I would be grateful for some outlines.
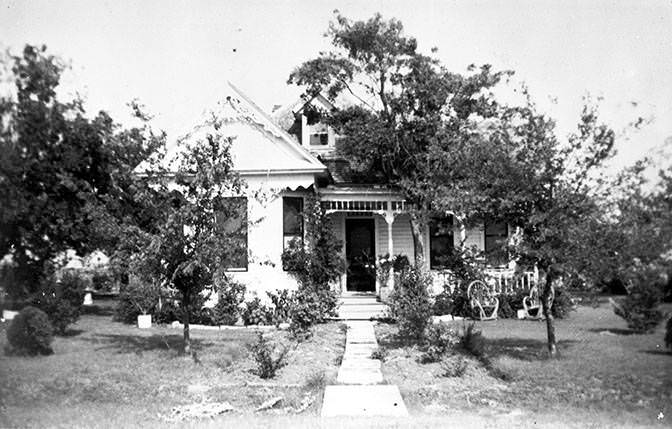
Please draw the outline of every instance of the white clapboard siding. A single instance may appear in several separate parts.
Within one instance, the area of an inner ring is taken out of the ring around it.
[[[409,258],[409,262],[414,260],[414,250],[412,234],[410,226],[410,216],[403,214],[397,216],[394,221],[392,229],[393,239],[393,255],[404,254]],[[376,233],[377,237],[376,244],[377,248],[376,251],[377,255],[385,255],[388,251],[388,233],[386,221],[381,217],[376,217]]]

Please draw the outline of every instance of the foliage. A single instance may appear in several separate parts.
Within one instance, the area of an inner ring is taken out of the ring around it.
[[[149,281],[144,281],[137,276],[133,276],[127,285],[122,288],[118,298],[118,303],[115,312],[115,319],[124,323],[135,324],[137,320],[137,316],[143,314],[154,314],[158,306],[161,299],[161,291],[159,286]],[[157,323],[159,322],[154,318]]]
[[[646,266],[640,265],[631,271],[631,280],[629,294],[614,305],[614,313],[625,319],[628,324],[628,327],[637,332],[644,333],[652,331],[662,320],[664,315],[657,309],[662,299],[662,285],[667,282],[667,278],[661,275],[655,266]]]
[[[502,319],[513,318],[513,319],[517,318],[517,311],[523,309],[523,299],[529,296],[529,292],[520,290],[510,294],[502,294],[498,295],[499,302],[498,317]],[[555,310],[555,302],[553,307]]]
[[[556,288],[553,303],[551,310],[554,318],[563,319],[569,317],[569,313],[576,310],[576,306],[569,291],[565,288]]]
[[[460,344],[460,338],[459,333],[442,322],[437,324],[433,324],[428,327],[425,334],[425,340],[424,351],[421,360],[424,362],[439,362],[449,352],[456,346]]]
[[[53,353],[51,343],[53,339],[52,332],[53,330],[48,317],[44,312],[34,307],[28,306],[21,310],[12,321],[7,330],[7,338],[11,347],[10,352],[14,354],[25,355],[35,355],[40,354],[47,355]]]
[[[263,335],[263,333],[259,332],[256,342],[249,345],[248,347],[257,365],[257,369],[256,374],[263,379],[274,378],[278,370],[287,365],[286,357],[289,350],[285,347],[281,347],[278,351]]]
[[[379,360],[384,362],[387,358],[389,354],[389,352],[387,348],[381,347],[380,346],[373,350],[370,356],[370,360],[371,359]]]
[[[30,299],[33,306],[38,308],[47,314],[56,333],[61,334],[65,334],[68,326],[76,322],[79,318],[85,294],[86,280],[77,273],[65,272],[60,281],[56,281],[52,278],[45,280],[39,291]]]
[[[109,272],[105,271],[96,271],[93,275],[91,279],[92,287],[95,291],[102,292],[111,292],[113,288],[114,284],[114,278]]]
[[[184,326],[184,351],[189,354],[191,345],[189,326],[191,316],[195,315],[202,320],[210,320],[210,314],[201,310],[203,293],[210,291],[221,270],[239,263],[243,243],[240,239],[249,226],[246,221],[247,207],[245,199],[225,197],[242,193],[244,183],[233,170],[230,148],[232,140],[220,130],[224,120],[214,113],[179,142],[175,158],[165,160],[159,151],[142,165],[143,175],[135,177],[138,191],[134,195],[134,202],[144,208],[151,222],[128,221],[121,229],[122,242],[113,258],[118,273],[125,266],[129,267],[129,272],[164,286],[172,291],[171,297],[179,302],[181,319]]]
[[[475,323],[472,323],[464,327],[460,335],[460,344],[463,349],[475,357],[482,359],[485,355],[485,339],[483,336],[481,331],[475,329]]]
[[[267,294],[273,305],[273,316],[272,314],[273,323],[277,326],[281,323],[288,323],[291,319],[291,310],[295,299],[291,290],[285,289],[279,289],[274,292],[268,291]]]
[[[433,315],[444,315],[449,314],[458,317],[472,317],[472,311],[467,294],[468,283],[462,282],[456,285],[452,291],[449,285],[444,285],[444,290],[434,298],[433,311]]]
[[[432,312],[432,303],[429,295],[428,288],[431,283],[431,279],[428,274],[416,268],[410,268],[402,272],[390,296],[390,314],[397,322],[399,326],[399,335],[420,340],[424,337],[426,327],[429,325]]]
[[[218,290],[218,300],[213,309],[215,325],[235,325],[238,321],[241,315],[241,309],[240,307],[243,302],[246,288],[243,284],[230,280],[223,279],[221,283],[217,286]]]
[[[242,314],[243,323],[247,326],[252,325],[267,325],[271,324],[273,319],[272,316],[273,314],[271,309],[263,303],[259,297],[254,297],[252,300],[245,302]]]
[[[133,168],[152,151],[163,136],[155,136],[148,132],[146,122],[135,105],[136,115],[143,124],[138,128],[124,129],[103,111],[92,117],[85,111],[82,100],[63,101],[57,97],[61,75],[65,68],[64,63],[41,47],[26,45],[21,55],[11,57],[12,64],[1,64],[0,70],[11,72],[1,77],[4,82],[14,82],[15,90],[6,92],[0,99],[0,179],[3,191],[0,196],[0,257],[11,253],[15,279],[8,291],[12,299],[23,299],[38,292],[49,276],[49,266],[55,257],[72,248],[81,255],[100,248],[108,250],[113,248],[119,237],[108,227],[123,216],[135,217],[137,210],[127,197]]]
[[[304,87],[307,101],[320,93],[333,102],[341,93],[353,97],[358,102],[345,108],[320,113],[322,119],[334,127],[341,138],[337,145],[338,152],[348,161],[357,181],[365,183],[380,183],[393,186],[401,190],[405,198],[415,209],[411,211],[411,224],[415,247],[416,265],[423,264],[424,231],[437,193],[429,181],[436,166],[430,156],[439,142],[460,141],[471,132],[467,127],[470,117],[488,118],[495,114],[497,105],[488,92],[510,73],[492,72],[490,67],[471,68],[469,77],[447,71],[436,58],[417,52],[417,40],[404,34],[401,22],[395,19],[385,21],[379,13],[365,21],[351,21],[337,13],[325,36],[331,39],[333,49],[297,67],[289,76],[289,82]]]
[[[378,257],[376,264],[376,277],[381,285],[386,286],[388,283],[391,267],[393,273],[399,273],[411,266],[407,256],[403,254],[393,255],[391,258],[389,254],[386,254]]]
[[[310,337],[311,333],[310,329],[314,325],[323,321],[327,315],[324,312],[324,305],[320,296],[310,291],[300,289],[295,295],[290,310],[290,322],[289,331],[294,338],[300,340]],[[329,298],[333,295],[326,295],[325,298]]]
[[[341,252],[342,244],[335,235],[331,222],[327,217],[318,200],[314,198],[308,198],[305,205],[304,218],[306,229],[305,242],[292,240],[287,248],[283,251],[282,258],[283,266],[297,280],[299,287],[294,297],[290,312],[290,331],[298,336],[305,335],[309,331],[311,324],[323,322],[327,317],[334,316],[338,301],[337,294],[331,288],[330,284],[338,279],[344,271],[345,266]]]
[[[465,374],[469,367],[469,360],[459,354],[449,356],[443,359],[440,364],[442,372],[442,377],[461,377]]]

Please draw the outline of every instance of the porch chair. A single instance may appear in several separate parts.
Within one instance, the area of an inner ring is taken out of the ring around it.
[[[530,288],[529,296],[524,297],[522,302],[524,311],[524,319],[539,320],[544,319],[542,303],[538,288],[536,285]],[[551,304],[554,298],[554,293],[552,293],[551,298]]]
[[[491,320],[496,320],[499,306],[499,301],[493,287],[480,280],[475,280],[468,285],[467,294],[472,311],[476,315],[478,309],[477,319],[482,321]]]

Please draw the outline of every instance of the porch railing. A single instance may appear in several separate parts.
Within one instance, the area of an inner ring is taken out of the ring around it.
[[[484,270],[485,280],[488,284],[492,285],[496,294],[513,294],[520,291],[527,292],[537,283],[537,274],[533,271],[529,271],[517,272],[511,269],[503,269],[491,268]],[[449,271],[432,271],[433,281],[432,289],[434,293],[440,293],[446,285],[450,287],[452,293],[458,282],[453,273]]]

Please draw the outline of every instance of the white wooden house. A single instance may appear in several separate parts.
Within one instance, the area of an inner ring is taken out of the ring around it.
[[[343,292],[361,292],[380,293],[381,285],[373,276],[364,274],[363,263],[375,263],[377,256],[404,254],[413,262],[414,251],[409,218],[403,196],[386,187],[349,183],[346,165],[334,155],[336,136],[331,128],[323,124],[309,125],[303,112],[304,102],[299,102],[269,116],[233,85],[229,85],[229,92],[214,113],[224,124],[218,132],[234,137],[232,152],[234,167],[247,183],[246,195],[237,196],[247,207],[247,215],[250,222],[245,239],[247,252],[234,267],[229,267],[230,276],[245,284],[248,290],[263,296],[265,291],[297,287],[290,273],[283,270],[281,255],[290,240],[304,233],[301,215],[306,196],[316,192],[329,214],[335,231],[343,243],[343,253],[347,267],[346,272],[334,287]],[[432,223],[425,233],[425,258],[428,269],[440,274],[439,257],[454,246],[463,244],[485,250],[510,234],[506,224],[492,224],[470,229],[460,228],[449,215]],[[317,96],[311,103],[319,103],[324,108],[331,108],[326,99]],[[194,132],[208,133],[207,126]],[[442,224],[449,228],[438,228]]]

